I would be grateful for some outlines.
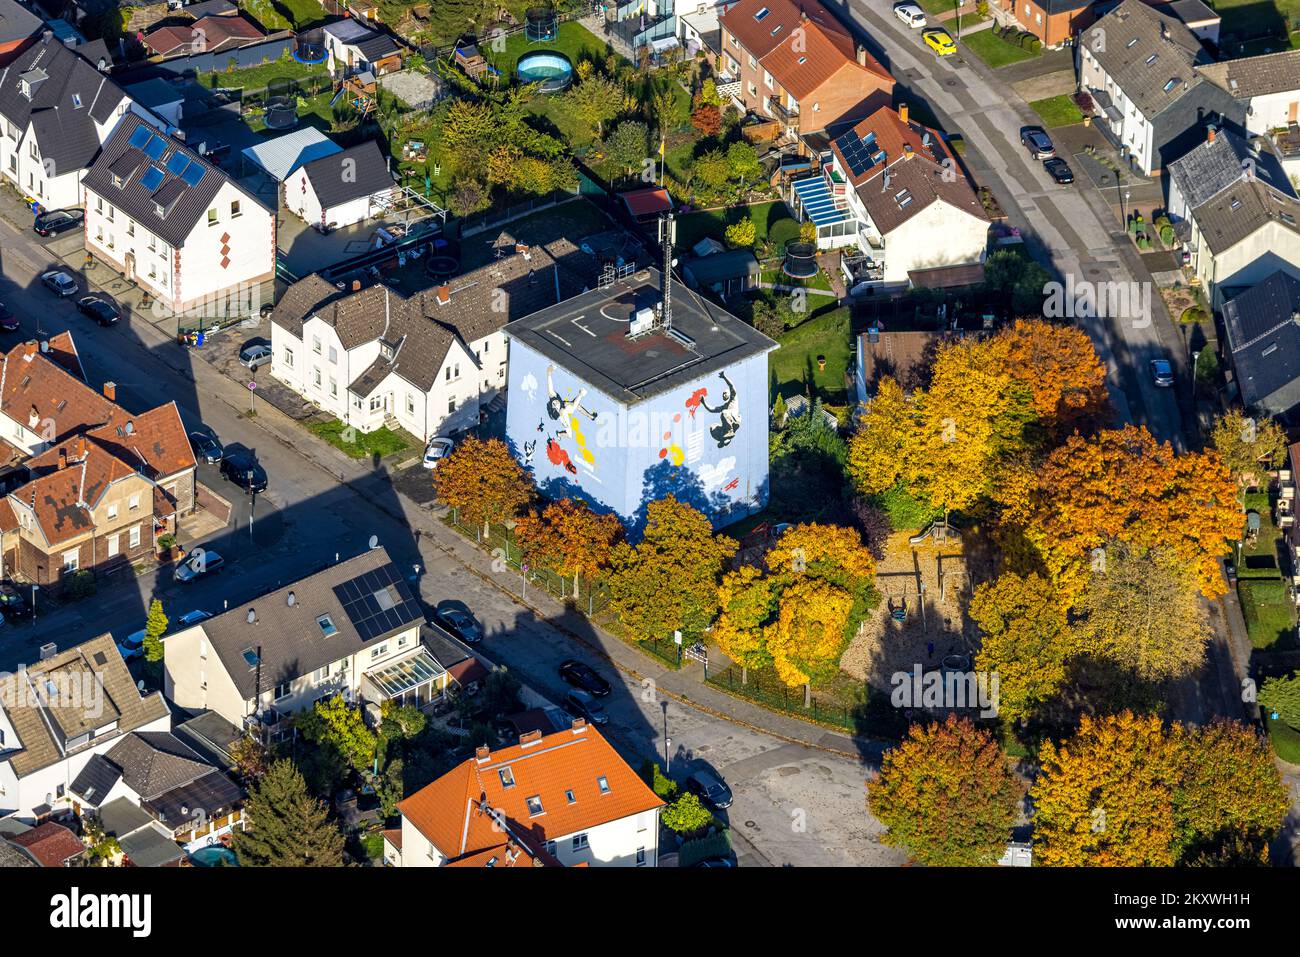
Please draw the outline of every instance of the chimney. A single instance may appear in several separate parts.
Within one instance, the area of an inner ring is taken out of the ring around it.
[[[58,470],[61,471],[65,469],[67,465],[67,453],[66,448],[60,447],[58,451]]]
[[[1207,145],[1215,143],[1216,133],[1215,125],[1209,125],[1207,128]]]
[[[901,122],[905,125],[909,125],[909,109],[908,104],[904,103],[899,106],[898,110],[898,114]]]
[[[867,50],[865,45],[859,44],[856,48],[856,58],[858,65],[866,67],[867,62]]]
[[[116,402],[116,386],[115,382],[109,381],[103,383],[102,390],[105,397],[110,401]]]
[[[542,734],[541,730],[533,730],[519,736],[519,743],[521,747],[526,748],[541,742],[542,738]]]
[[[351,291],[355,292],[360,291],[361,287],[361,281],[358,279],[354,279],[351,284]]]
[[[442,285],[437,288],[435,295],[436,299],[439,305],[447,305],[450,301],[450,290],[448,285]]]
[[[43,31],[42,38],[42,42],[47,45],[51,40],[53,38],[54,34],[52,30],[47,29]]]
[[[29,412],[28,424],[29,428],[35,429],[40,424],[40,415],[35,405],[32,405]]]
[[[486,746],[480,746],[476,748],[475,759],[478,764],[485,763],[490,759],[490,749]]]
[[[574,718],[571,725],[571,730],[573,734],[580,734],[585,733],[587,723],[585,719],[581,718]]]
[[[22,354],[24,358],[30,360],[38,352],[38,343],[34,340],[23,343]]]

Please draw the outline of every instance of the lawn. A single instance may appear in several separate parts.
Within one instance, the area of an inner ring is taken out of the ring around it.
[[[243,88],[246,94],[265,90],[269,81],[279,78],[302,80],[310,78],[323,78],[327,82],[329,74],[326,64],[312,65],[301,64],[286,56],[276,61],[240,70],[228,70],[217,72],[205,72],[198,75],[199,82],[206,87],[228,89]]]
[[[1292,728],[1281,719],[1272,720],[1266,713],[1265,718],[1268,729],[1269,735],[1277,755],[1282,760],[1292,764],[1300,765],[1300,732]]]
[[[780,348],[771,354],[769,366],[775,392],[786,398],[806,392],[805,384],[810,376],[818,397],[827,405],[845,405],[849,400],[844,378],[854,355],[850,338],[849,310],[840,308],[810,318],[781,337]],[[818,355],[826,357],[826,369],[820,369],[817,362]]]
[[[780,268],[764,270],[760,273],[760,281],[764,283],[777,284],[793,287],[801,287],[811,290],[823,291],[829,294],[834,295],[830,279],[826,275],[824,271],[820,271],[814,276],[809,279],[798,279],[789,277]]]
[[[1082,122],[1083,116],[1071,97],[1065,94],[1033,101],[1028,104],[1041,118],[1045,127],[1052,128],[1072,125]]]
[[[1295,606],[1289,595],[1286,583],[1280,580],[1246,580],[1238,582],[1238,593],[1249,636],[1252,644],[1256,648],[1278,650],[1293,647],[1295,643]]]
[[[677,247],[688,250],[705,237],[711,237],[723,242],[726,227],[748,216],[753,219],[756,227],[756,243],[769,241],[778,247],[798,237],[799,223],[792,217],[788,208],[782,200],[765,203],[692,213],[679,217],[677,221]]]
[[[1222,18],[1220,33],[1222,40],[1229,41],[1223,52],[1228,53],[1233,41],[1268,36],[1277,38],[1273,43],[1273,50],[1284,48],[1280,39],[1289,32],[1294,33],[1300,25],[1300,0],[1219,0],[1213,4],[1215,12]],[[1262,48],[1251,53],[1263,53]]]
[[[403,431],[393,431],[386,427],[367,433],[355,429],[338,420],[322,422],[309,425],[310,431],[353,458],[366,458],[377,454],[382,457],[421,447],[417,438]]]
[[[960,42],[966,46],[990,67],[995,69],[1038,56],[1040,55],[1014,43],[1003,40],[991,29],[964,36]]]
[[[575,65],[583,60],[604,60],[607,54],[606,43],[577,22],[566,22],[559,25],[557,40],[553,43],[540,44],[528,42],[523,31],[505,39],[502,51],[492,49],[495,42],[490,37],[479,44],[480,51],[488,62],[513,83],[515,65],[521,56],[528,52],[544,51],[563,54]]]
[[[326,18],[325,10],[318,0],[240,0],[238,6],[252,18],[262,25],[268,32],[286,29],[302,29],[322,23]]]

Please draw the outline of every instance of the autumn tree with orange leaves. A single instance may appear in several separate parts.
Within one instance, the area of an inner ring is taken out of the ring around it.
[[[483,525],[483,536],[488,536],[491,522],[501,523],[513,518],[532,501],[535,495],[534,485],[504,442],[498,439],[483,440],[471,435],[462,440],[451,453],[440,462],[434,477],[436,494],[441,502],[475,524]]]
[[[746,565],[723,576],[718,592],[719,619],[714,623],[712,637],[725,655],[742,668],[742,683],[747,683],[749,669],[766,667],[772,663],[772,657],[767,648],[764,635],[764,625],[771,618],[776,606],[772,583],[760,568],[750,565]]]
[[[1087,434],[1111,413],[1105,381],[1106,373],[1089,337],[1082,329],[1055,324],[1039,319],[1021,319],[992,339],[992,348],[999,353],[1009,374],[1029,388],[1036,417],[1049,436],[1059,439],[1076,430]]]
[[[612,549],[622,535],[623,526],[613,513],[598,514],[584,502],[566,498],[546,505],[540,514],[525,515],[518,520],[515,529],[517,543],[529,558],[563,576],[572,577],[574,598],[578,596],[580,576],[593,576],[608,565]]]
[[[1103,431],[1092,440],[1073,435],[1037,468],[1020,530],[1053,580],[1071,602],[1086,586],[1091,568],[1105,553],[1099,550],[1116,541],[1145,549],[1160,549],[1193,569],[1200,592],[1210,599],[1225,593],[1217,561],[1240,532],[1241,518],[1233,478],[1215,452],[1177,454],[1168,443],[1158,443],[1145,428],[1130,425],[1120,430]]]

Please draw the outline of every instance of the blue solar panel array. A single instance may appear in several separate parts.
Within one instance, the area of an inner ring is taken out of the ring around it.
[[[154,165],[150,165],[148,169],[141,178],[141,185],[152,193],[162,184],[165,178],[165,172]]]
[[[143,152],[153,160],[159,159],[167,149],[167,142],[160,136],[153,134],[146,145],[142,148]]]
[[[130,146],[138,149],[142,148],[149,140],[152,135],[152,131],[146,126],[140,125],[132,134],[128,141]]]
[[[836,143],[853,176],[859,176],[877,162],[884,159],[883,151],[876,151],[876,138],[874,133],[869,133],[864,141],[855,131],[851,130],[837,139]]]
[[[191,162],[181,175],[182,180],[190,187],[196,187],[201,181],[205,173],[205,169],[199,162]]]
[[[181,175],[188,166],[190,162],[189,158],[181,152],[177,151],[170,156],[165,164],[167,171],[175,175]]]

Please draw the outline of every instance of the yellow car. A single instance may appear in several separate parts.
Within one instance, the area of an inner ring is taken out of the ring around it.
[[[923,41],[940,56],[946,56],[954,54],[957,48],[952,36],[943,28],[933,28],[922,31]]]

